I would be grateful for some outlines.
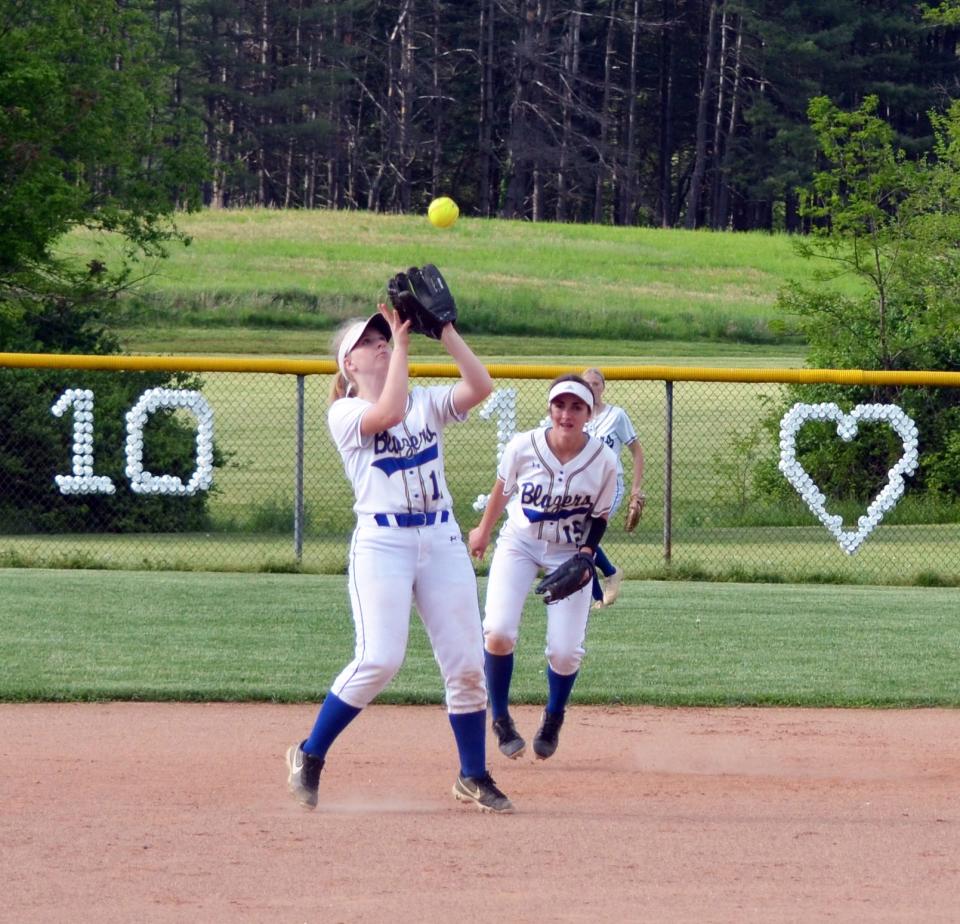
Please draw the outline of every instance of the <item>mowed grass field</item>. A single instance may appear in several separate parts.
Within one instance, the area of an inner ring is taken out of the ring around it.
[[[960,700],[956,653],[960,640],[953,590],[879,587],[821,587],[806,585],[687,584],[627,581],[617,605],[591,615],[586,644],[587,653],[574,693],[574,702],[612,704],[858,706],[957,706]],[[4,607],[0,627],[0,701],[112,699],[318,701],[353,652],[353,628],[342,576],[16,570],[0,570]],[[406,662],[378,702],[442,703],[442,685],[422,625],[413,617]],[[545,606],[531,598],[525,610],[513,687],[514,702],[543,703],[546,691],[543,651]]]

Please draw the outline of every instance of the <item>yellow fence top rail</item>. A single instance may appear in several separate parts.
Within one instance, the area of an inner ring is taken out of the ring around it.
[[[772,368],[726,368],[650,365],[599,366],[608,380],[637,380],[723,382],[828,383],[846,385],[888,385],[960,387],[960,372],[938,371],[904,371]],[[333,360],[306,360],[274,358],[189,356],[147,356],[13,353],[0,353],[0,367],[135,371],[270,373],[300,375],[331,374],[337,370]],[[489,371],[496,379],[549,379],[562,374],[582,371],[582,365],[488,364]],[[415,363],[409,368],[413,377],[456,377],[459,373],[452,363]]]

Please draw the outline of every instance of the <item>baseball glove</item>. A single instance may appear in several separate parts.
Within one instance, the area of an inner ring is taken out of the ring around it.
[[[392,305],[403,321],[411,320],[411,331],[439,340],[445,326],[456,321],[457,313],[454,299],[440,271],[433,264],[425,264],[422,269],[412,267],[405,273],[398,273],[387,282],[387,289]]]
[[[595,567],[593,558],[584,553],[578,552],[541,580],[534,591],[544,596],[545,603],[549,605],[564,599],[575,593],[592,582],[594,577]]]
[[[636,527],[643,513],[646,498],[642,491],[631,494],[626,515],[625,528],[626,532],[632,532]]]

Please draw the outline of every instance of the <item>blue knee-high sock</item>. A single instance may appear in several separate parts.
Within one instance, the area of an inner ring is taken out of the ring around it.
[[[303,750],[308,754],[324,759],[328,750],[337,737],[362,710],[347,704],[332,693],[328,693],[322,705],[310,735],[303,745]]]
[[[486,710],[481,710],[473,713],[448,714],[457,745],[462,775],[472,777],[482,776],[486,771],[485,744],[486,737],[485,722]]]
[[[599,546],[594,551],[594,558],[597,568],[601,571],[604,576],[609,577],[615,573],[615,567]]]
[[[568,675],[559,675],[548,665],[547,669],[548,687],[548,698],[545,711],[555,714],[563,714],[566,705],[579,672]]]
[[[592,583],[592,597],[594,601],[600,601],[603,597],[603,591],[597,574],[595,570]]]
[[[514,654],[498,655],[485,651],[485,672],[488,695],[493,719],[499,719],[507,716],[509,705],[509,694],[514,664]]]
[[[594,552],[594,556],[595,562],[600,573],[607,577],[615,573],[615,568],[600,547],[597,547]],[[592,596],[595,601],[599,601],[603,599],[603,592],[597,571],[595,570],[592,585]]]

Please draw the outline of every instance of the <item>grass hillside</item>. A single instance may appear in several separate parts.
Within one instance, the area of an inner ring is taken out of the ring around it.
[[[406,266],[434,262],[444,271],[458,300],[462,328],[483,355],[520,356],[595,355],[650,356],[796,355],[803,345],[792,320],[776,311],[776,293],[787,279],[808,276],[812,267],[797,256],[787,236],[470,219],[460,219],[452,229],[436,230],[422,217],[351,212],[238,210],[182,215],[177,223],[193,239],[189,247],[173,247],[168,259],[143,268],[146,275],[138,289],[124,300],[119,321],[128,350],[164,352],[325,353],[328,332],[346,317],[369,312],[384,295],[385,279]],[[65,250],[81,259],[117,260],[113,242],[78,233],[67,240]]]

